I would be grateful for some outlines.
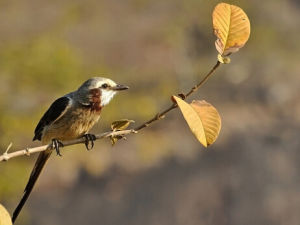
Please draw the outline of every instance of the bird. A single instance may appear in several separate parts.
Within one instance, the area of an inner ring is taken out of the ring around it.
[[[33,141],[38,140],[42,142],[42,144],[52,144],[52,148],[46,150],[40,153],[33,168],[23,194],[22,198],[13,213],[12,222],[14,223],[30,194],[40,174],[51,154],[54,148],[56,151],[57,155],[61,156],[59,148],[64,146],[63,145],[62,141],[75,139],[81,137],[85,137],[85,145],[88,151],[94,146],[94,142],[96,139],[95,135],[89,133],[90,130],[99,120],[102,108],[110,102],[117,92],[128,89],[129,87],[125,85],[117,84],[111,79],[100,77],[94,77],[87,80],[75,91],[67,94],[55,100],[44,114],[35,128]]]

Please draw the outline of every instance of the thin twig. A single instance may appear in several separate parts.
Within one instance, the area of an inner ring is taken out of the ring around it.
[[[32,148],[26,148],[22,150],[16,151],[11,153],[7,153],[7,151],[2,155],[0,155],[0,162],[2,161],[6,161],[12,158],[25,155],[29,156],[33,153],[35,153],[47,150],[48,149],[53,149],[52,143],[48,145],[45,145]],[[101,139],[109,137],[118,136],[122,135],[121,136],[133,133],[137,133],[137,131],[133,130],[124,130],[120,131],[115,131],[107,132],[95,135],[96,137],[96,139]],[[62,142],[64,146],[64,147],[72,145],[80,144],[85,142],[85,138],[79,138],[74,140],[66,141]]]
[[[149,126],[152,123],[161,119],[170,111],[178,107],[179,106],[175,103],[173,103],[173,104],[163,111],[157,114],[152,118],[146,122],[135,128],[136,131],[138,131],[144,128]],[[208,79],[215,71],[220,65],[220,63],[218,60],[217,63],[215,65],[210,71],[198,84],[191,88],[191,90],[185,94],[179,94],[179,96],[183,99],[185,99],[198,90]]]

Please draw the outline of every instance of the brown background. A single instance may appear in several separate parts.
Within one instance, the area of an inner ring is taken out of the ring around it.
[[[94,151],[86,152],[84,146],[68,147],[60,158],[53,155],[18,220],[19,225],[101,224],[106,225],[157,225],[196,225],[299,224],[300,218],[299,139],[300,129],[299,72],[300,6],[297,0],[255,0],[227,1],[238,5],[246,11],[250,19],[252,27],[250,40],[242,50],[231,57],[232,63],[221,67],[203,88],[190,99],[205,99],[218,109],[222,117],[222,129],[217,142],[206,150],[193,137],[178,110],[171,112],[166,119],[112,147],[107,139],[97,142]],[[94,132],[107,131],[112,121],[123,118],[134,119],[138,124],[148,119],[161,109],[169,105],[170,96],[189,89],[215,64],[217,55],[214,45],[215,38],[212,33],[211,13],[218,1],[190,0],[166,0],[162,1],[144,0],[107,0],[43,1],[33,0],[21,1],[0,1],[0,147],[2,152],[13,141],[13,150],[39,144],[31,142],[35,126],[42,114],[54,99],[77,88],[86,79],[93,76],[104,76],[131,86],[130,90],[117,96],[109,106],[105,108],[101,122],[94,128]],[[0,165],[0,201],[11,213],[21,196],[36,156],[15,159]]]

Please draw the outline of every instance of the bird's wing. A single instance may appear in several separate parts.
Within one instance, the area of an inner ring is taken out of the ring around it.
[[[34,132],[35,134],[33,140],[41,140],[42,138],[42,134],[45,127],[53,123],[63,116],[67,110],[71,105],[72,101],[72,99],[66,96],[59,98],[52,103],[52,104],[42,117],[39,122]]]

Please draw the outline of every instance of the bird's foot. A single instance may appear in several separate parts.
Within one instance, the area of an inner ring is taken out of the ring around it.
[[[58,156],[62,156],[62,154],[60,152],[60,147],[64,147],[63,143],[60,141],[56,139],[52,139],[52,145],[53,149],[55,149]]]
[[[82,136],[85,138],[85,145],[87,150],[91,150],[94,146],[94,141],[96,140],[96,136],[93,134],[86,134]]]

